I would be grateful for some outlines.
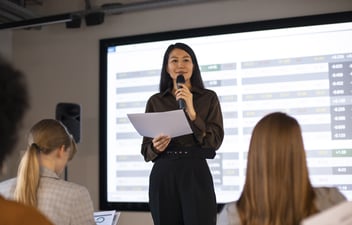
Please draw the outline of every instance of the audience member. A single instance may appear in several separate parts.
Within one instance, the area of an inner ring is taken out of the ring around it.
[[[218,217],[217,225],[299,225],[303,219],[320,211],[324,210],[347,199],[336,188],[330,187],[313,188],[309,176],[306,160],[306,156],[300,126],[296,119],[284,113],[279,112],[275,112],[265,116],[258,122],[254,128],[250,142],[247,163],[247,169],[244,187],[242,192],[238,200],[225,205]]]
[[[6,157],[11,154],[17,142],[19,128],[21,124],[25,113],[29,105],[27,86],[23,73],[16,69],[4,59],[0,57],[0,100],[1,104],[0,109],[0,173]],[[36,209],[33,207],[9,200],[5,200],[0,194],[0,224],[13,225],[31,224],[40,225],[52,225],[52,223]]]
[[[73,138],[66,128],[60,121],[52,119],[43,119],[37,123],[32,127],[28,136],[28,147],[23,156],[19,165],[17,177],[0,183],[0,192],[6,196],[24,204],[36,207],[56,225],[95,225],[93,205],[88,190],[83,186],[63,180],[60,177],[68,161],[72,159],[78,149]]]

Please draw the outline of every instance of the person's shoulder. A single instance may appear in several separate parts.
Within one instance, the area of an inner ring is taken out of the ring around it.
[[[340,197],[340,195],[344,196],[343,195],[339,189],[335,187],[318,187],[314,188],[314,190],[317,196],[335,195],[339,195]]]
[[[11,179],[4,180],[0,182],[0,187],[12,185],[16,182],[16,178],[9,178]]]
[[[149,102],[152,101],[157,101],[155,100],[159,101],[157,100],[161,98],[166,95],[163,93],[157,92],[159,93],[155,93],[150,96],[148,100]]]
[[[223,208],[222,211],[227,211],[227,213],[232,214],[237,214],[237,202],[235,201],[227,203],[226,203]]]
[[[155,105],[159,105],[160,103],[165,101],[165,98],[169,97],[170,93],[167,91],[166,91],[162,93],[161,92],[155,93],[150,96],[147,102],[147,108],[151,107]]]
[[[60,191],[64,196],[68,197],[67,200],[72,201],[86,201],[91,202],[91,196],[89,191],[87,187],[84,186],[73,182],[65,181],[61,180],[64,182],[61,182],[60,187],[61,190]]]
[[[206,88],[203,88],[205,89],[201,89],[205,92],[211,94],[216,94],[216,92],[214,90]]]
[[[193,92],[198,93],[201,95],[209,97],[217,97],[217,93],[213,90],[205,88],[203,88],[193,87],[192,90]]]
[[[41,180],[40,184],[41,188],[43,188],[47,190],[56,190],[56,192],[66,193],[64,194],[67,195],[73,195],[76,193],[84,192],[84,193],[88,192],[88,190],[85,186],[72,182],[61,179],[57,179],[49,178],[46,179],[42,177]]]
[[[7,199],[9,197],[10,193],[14,190],[16,183],[16,178],[10,178],[12,179],[5,180],[1,182],[0,183],[0,194],[4,195]]]
[[[316,196],[316,202],[315,200],[318,209],[321,210],[323,210],[337,204],[346,200],[348,200],[346,198],[343,194],[338,188],[332,187],[316,187],[314,189]]]
[[[317,225],[315,224],[324,225],[351,225],[352,217],[351,210],[352,212],[352,202],[350,201],[345,201],[341,203],[340,203],[335,206],[323,211],[305,218],[301,223],[301,225]]]
[[[11,200],[6,200],[1,197],[0,198],[0,211],[2,212],[0,216],[0,219],[3,224],[13,224],[11,225],[20,224],[26,224],[47,225],[52,225],[52,223],[42,214],[36,209],[33,207],[27,206],[16,202]]]
[[[88,192],[88,189],[84,186],[73,182],[65,181],[64,180],[64,184],[66,188],[73,191],[84,192]]]
[[[151,98],[149,99],[157,97],[162,95],[162,93],[158,92],[153,94],[149,97]]]
[[[217,219],[217,225],[229,225],[229,224],[233,225],[237,225],[241,224],[241,223],[237,208],[237,202],[235,201],[233,202],[226,203],[220,212]]]

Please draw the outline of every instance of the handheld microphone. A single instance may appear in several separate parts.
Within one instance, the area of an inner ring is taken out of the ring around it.
[[[183,75],[181,74],[179,75],[178,75],[176,80],[177,86],[178,89],[182,87],[178,84],[183,84],[185,83],[185,79]],[[185,109],[185,103],[184,99],[179,99],[178,101],[179,105],[179,109]]]

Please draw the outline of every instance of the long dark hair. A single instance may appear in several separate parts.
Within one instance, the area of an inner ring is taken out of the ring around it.
[[[191,83],[193,87],[197,87],[203,89],[204,89],[204,86],[196,56],[193,50],[187,45],[183,43],[174,43],[176,44],[171,44],[167,49],[164,54],[161,72],[160,82],[159,86],[159,90],[161,93],[165,91],[169,88],[173,88],[173,82],[171,77],[167,70],[169,56],[172,50],[176,49],[180,49],[186,51],[191,57],[193,65],[193,70],[191,79]]]
[[[273,112],[263,117],[256,125],[253,130],[248,153],[246,178],[243,191],[237,203],[238,209],[241,219],[243,225],[298,225],[301,220],[317,212],[318,211],[314,203],[315,193],[310,181],[308,169],[306,161],[306,155],[300,126],[297,120],[285,113],[279,112]]]

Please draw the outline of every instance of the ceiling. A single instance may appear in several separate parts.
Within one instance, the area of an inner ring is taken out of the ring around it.
[[[218,2],[221,0],[109,0],[31,0],[0,0],[0,29],[25,28],[35,27],[39,24],[43,25],[44,24],[64,22],[80,19],[88,14],[95,13],[100,13],[101,16],[138,11],[166,7],[214,1]]]
[[[32,12],[24,8],[24,3],[19,1],[20,0],[14,1],[16,0],[2,0],[4,1],[0,1],[0,23],[3,23],[17,21],[23,19],[27,19],[33,17],[34,15]]]

